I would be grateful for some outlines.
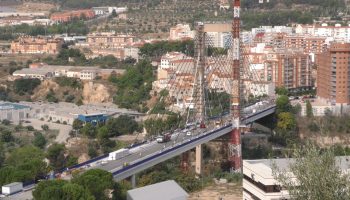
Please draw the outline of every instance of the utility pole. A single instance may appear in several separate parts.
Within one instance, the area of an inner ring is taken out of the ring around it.
[[[233,40],[232,45],[232,58],[233,56],[232,65],[232,82],[233,80],[232,89],[231,111],[232,117],[232,123],[233,129],[230,134],[229,149],[229,159],[231,166],[230,172],[236,172],[241,173],[241,166],[242,162],[241,151],[241,146],[240,123],[240,107],[241,87],[241,83],[240,76],[241,78],[240,45],[240,0],[232,0],[233,13],[232,32],[232,36]]]

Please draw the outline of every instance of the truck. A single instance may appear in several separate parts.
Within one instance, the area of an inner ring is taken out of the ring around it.
[[[168,134],[161,135],[156,138],[156,141],[159,143],[164,143],[170,141],[171,137],[171,134],[170,133],[166,133]]]
[[[2,186],[2,194],[7,195],[11,195],[15,193],[19,192],[23,190],[23,183],[21,182],[15,182]]]
[[[109,160],[117,160],[126,156],[130,154],[129,149],[123,148],[121,149],[120,149],[116,151],[109,153],[108,161]]]

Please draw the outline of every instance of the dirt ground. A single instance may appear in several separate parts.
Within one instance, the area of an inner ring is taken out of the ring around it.
[[[55,5],[50,3],[46,3],[40,2],[41,3],[31,2],[23,2],[25,3],[16,6],[17,11],[26,12],[48,12],[52,9],[55,9],[56,7]]]
[[[221,200],[242,200],[242,187],[243,186],[232,183],[229,183],[225,184],[216,184],[212,186],[210,186],[201,191],[190,194],[188,200],[220,200],[221,197]]]

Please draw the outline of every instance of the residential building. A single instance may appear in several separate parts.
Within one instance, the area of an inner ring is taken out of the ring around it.
[[[317,96],[333,104],[346,105],[350,105],[350,43],[332,43],[328,51],[321,54],[317,56],[318,60],[317,81]]]
[[[335,24],[335,26],[327,26],[329,25],[325,23],[320,25],[319,24],[309,25],[297,25],[294,31],[298,34],[308,34],[315,37],[330,37],[338,41],[350,42],[350,26],[341,26],[341,24]]]
[[[173,180],[170,180],[166,181],[154,184],[139,188],[130,190],[127,191],[127,200],[187,200],[189,195]]]
[[[12,53],[33,54],[55,54],[59,53],[60,50],[63,43],[64,42],[60,39],[56,39],[41,37],[36,37],[22,36],[24,37],[20,37],[16,40],[12,41],[11,46],[11,51]]]
[[[111,32],[98,32],[92,33],[87,35],[87,42],[90,47],[98,47],[102,49],[105,48],[119,48],[128,46],[132,46],[135,41],[135,37],[134,35],[124,34],[117,34],[113,31]]]
[[[229,48],[230,48],[232,39],[231,38],[231,33],[229,32],[207,32],[206,35],[207,44],[212,47]]]
[[[304,51],[304,53],[313,53],[317,54],[318,53],[322,53],[326,48],[326,37],[320,37],[304,35],[287,35],[289,36],[285,36],[285,47],[288,48],[292,48],[303,49]]]
[[[297,49],[275,48],[266,45],[262,43],[260,43],[255,46],[245,51],[245,55],[243,60],[244,66],[248,67],[247,71],[254,71],[254,73],[244,74],[244,78],[249,80],[266,81],[274,82],[275,86],[278,87],[283,86],[289,89],[296,88],[310,87],[314,85],[311,76],[311,58],[308,54],[304,53],[302,49]]]
[[[295,159],[283,158],[281,159],[271,159],[249,160],[243,160],[243,199],[246,200],[283,200],[290,199],[289,192],[285,188],[281,186],[278,180],[276,180],[273,174],[274,167],[272,166],[277,166],[279,170],[285,171],[285,173],[291,174],[291,180],[296,180],[296,178],[290,171],[290,165],[294,163]],[[350,156],[337,156],[336,159],[336,165],[342,173],[348,173],[350,169]]]
[[[193,39],[195,35],[195,31],[191,30],[190,25],[188,24],[178,24],[174,27],[171,27],[170,29],[170,33],[169,40],[178,40],[189,39]]]
[[[68,22],[74,19],[75,18],[81,18],[90,19],[95,17],[95,12],[91,9],[86,9],[84,10],[78,10],[62,12],[55,13],[51,14],[50,18],[52,21],[61,23],[62,22]]]
[[[183,53],[179,52],[169,52],[162,56],[161,59],[160,68],[163,69],[171,68],[172,64],[172,62],[179,60],[189,59],[191,58],[187,56]]]

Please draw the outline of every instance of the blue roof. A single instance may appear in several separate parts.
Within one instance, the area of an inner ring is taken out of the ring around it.
[[[8,103],[0,103],[0,110],[8,110],[12,109],[17,110],[30,108],[29,106],[21,105],[22,104]]]

